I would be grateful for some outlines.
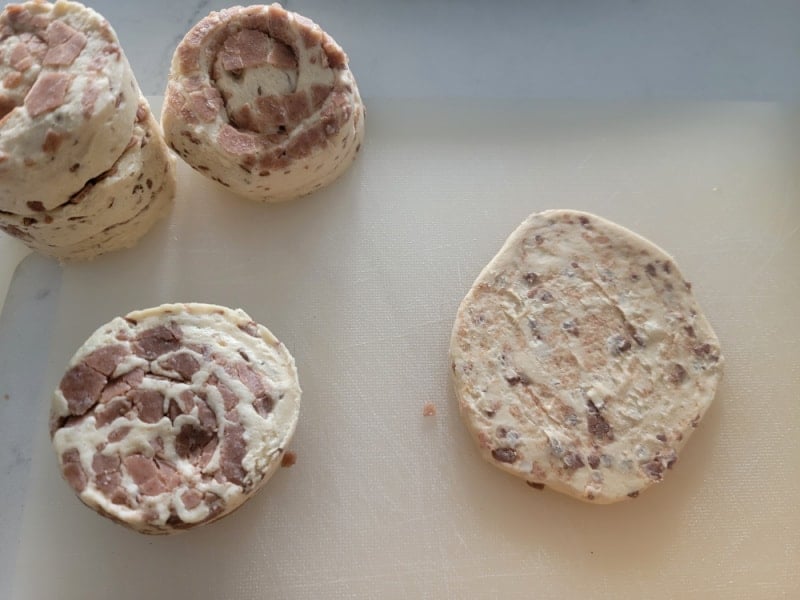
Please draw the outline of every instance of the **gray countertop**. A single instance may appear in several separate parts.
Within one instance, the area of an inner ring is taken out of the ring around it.
[[[467,2],[455,0],[407,0],[394,2],[375,0],[292,0],[284,5],[315,20],[346,49],[364,97],[465,97],[614,99],[755,100],[783,101],[800,99],[800,79],[794,66],[800,63],[800,4],[795,0],[755,2],[748,0],[680,0],[661,2],[651,0],[559,1],[502,0],[495,2]],[[119,2],[115,0],[99,0],[89,3],[113,23],[146,95],[163,94],[172,53],[185,32],[206,13],[231,5],[224,2],[201,0]]]
[[[754,2],[747,0],[688,0],[538,1],[461,2],[455,1],[292,0],[284,5],[315,20],[345,48],[362,93],[368,102],[388,98],[479,98],[631,101],[672,100],[689,101],[732,100],[792,102],[800,101],[800,2],[789,0]],[[30,440],[36,416],[40,414],[42,364],[47,355],[49,329],[57,304],[61,270],[52,262],[31,256],[19,266],[0,319],[0,469],[5,483],[0,488],[0,590],[5,590],[12,578],[31,456]],[[230,4],[211,0],[143,1],[98,0],[87,2],[113,23],[146,96],[163,94],[172,53],[185,32],[205,14]]]

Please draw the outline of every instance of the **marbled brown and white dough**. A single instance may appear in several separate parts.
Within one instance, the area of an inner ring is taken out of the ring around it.
[[[174,53],[161,122],[169,145],[193,168],[241,195],[260,201],[281,201],[305,195],[330,183],[349,167],[361,145],[364,133],[364,108],[346,56],[335,41],[310,20],[275,5],[267,6],[234,7],[210,14],[189,31]]]
[[[460,410],[484,457],[496,466],[529,482],[533,487],[545,486],[583,500],[607,504],[634,496],[652,484],[661,481],[714,398],[723,364],[718,340],[673,259],[649,241],[600,217],[575,211],[555,210],[534,214],[521,224],[477,279],[458,310],[451,341],[452,373]]]
[[[63,261],[86,260],[108,252],[133,246],[171,208],[176,189],[175,160],[164,142],[159,125],[150,111],[146,101],[141,99],[132,136],[126,149],[109,170],[96,176],[70,197],[68,202],[50,210],[41,211],[32,216],[22,216],[0,210],[0,229],[17,238],[37,252]]]
[[[8,5],[0,15],[0,210],[30,217],[64,204],[92,178],[108,170],[122,153],[132,136],[140,94],[135,79],[114,32],[106,20],[94,11],[78,3],[60,0],[55,3],[35,2]]]
[[[130,313],[99,328],[76,353],[54,396],[51,414],[51,437],[64,477],[85,504],[113,520],[146,534],[171,533],[216,520],[236,509],[266,483],[281,462],[281,458],[294,433],[299,414],[301,392],[294,360],[284,345],[242,311],[207,304],[172,304]]]

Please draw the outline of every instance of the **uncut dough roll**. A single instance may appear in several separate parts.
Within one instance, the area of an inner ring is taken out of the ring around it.
[[[458,310],[450,346],[454,384],[461,414],[484,457],[496,466],[540,488],[546,486],[582,500],[605,504],[637,496],[640,491],[662,480],[714,398],[723,365],[719,342],[673,259],[657,246],[624,228],[593,215],[570,210],[554,210],[532,215],[521,224],[477,279]]]
[[[35,2],[7,6],[0,16],[0,209],[27,217],[62,205],[89,180],[108,170],[123,151],[131,138],[140,94],[131,69],[121,49],[116,35],[106,20],[94,11],[78,3],[59,0],[55,4]]]
[[[86,260],[110,251],[133,246],[170,209],[175,193],[175,160],[164,142],[159,125],[153,116],[146,101],[141,98],[133,134],[126,149],[110,169],[89,181],[63,205],[31,216],[23,216],[0,211],[0,229],[18,238],[35,251],[62,260]]]
[[[242,311],[206,304],[168,304],[119,317],[95,331],[74,356],[54,396],[51,414],[51,436],[63,476],[84,503],[106,517],[143,533],[164,535],[214,521],[232,512],[263,486],[279,465],[298,421],[301,392],[294,360],[284,345]]]
[[[364,108],[345,53],[321,28],[306,18],[275,5],[238,7],[211,13],[190,30],[176,49],[169,77],[162,123],[168,143],[191,167],[247,198],[263,201],[281,201],[307,194],[332,182],[351,164],[362,143],[364,132]]]

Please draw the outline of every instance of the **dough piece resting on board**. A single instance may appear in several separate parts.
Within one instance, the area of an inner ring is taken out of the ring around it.
[[[111,168],[131,140],[141,93],[115,33],[106,20],[96,12],[78,3],[60,0],[54,4],[38,1],[7,5],[0,16],[0,210],[23,216],[33,216],[64,204],[90,180]]]
[[[461,414],[484,456],[489,462],[537,487],[545,486],[583,500],[607,504],[634,496],[652,484],[661,481],[714,398],[723,365],[719,342],[673,259],[657,246],[624,228],[596,216],[571,210],[554,210],[532,215],[522,223],[476,280],[458,310],[450,346],[454,385]]]
[[[233,511],[260,489],[278,467],[298,421],[301,392],[294,360],[284,345],[242,311],[205,304],[172,304],[130,313],[98,328],[77,352],[54,395],[51,417],[51,435],[63,476],[85,504],[107,517],[140,532],[152,534],[172,533],[219,519]]]
[[[268,6],[235,7],[210,14],[188,32],[174,54],[166,94],[162,123],[169,145],[196,170],[242,196],[261,201],[281,201],[308,194],[332,182],[348,168],[360,148],[364,133],[364,108],[344,51],[318,25],[275,4]]]
[[[64,204],[53,209],[37,212],[35,216],[23,216],[0,211],[0,229],[17,238],[37,252],[63,261],[84,260],[112,251],[133,246],[171,208],[176,189],[175,159],[164,142],[159,125],[151,113],[146,101],[142,97],[131,138],[126,149],[110,169],[89,181]]]

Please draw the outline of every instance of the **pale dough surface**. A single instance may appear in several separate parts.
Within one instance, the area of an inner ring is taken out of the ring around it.
[[[632,497],[664,477],[715,396],[723,362],[717,338],[672,258],[657,246],[624,228],[591,214],[565,210],[552,210],[532,215],[513,232],[497,255],[480,274],[458,310],[451,341],[452,372],[461,415],[487,460],[537,487],[545,486],[589,502],[608,503]]]
[[[63,260],[86,260],[110,251],[133,246],[171,207],[176,187],[175,159],[164,142],[159,125],[151,113],[146,101],[142,97],[139,112],[128,146],[109,170],[89,182],[67,203],[51,210],[39,212],[32,216],[21,216],[0,211],[0,226],[39,253]]]
[[[108,170],[122,153],[131,137],[141,93],[115,33],[107,21],[95,11],[78,3],[60,0],[56,3],[32,2],[6,7],[0,19],[0,103],[11,109],[0,120],[0,210],[28,216],[63,205],[91,179]],[[67,59],[53,52],[61,39],[71,34],[83,37],[83,45],[77,42]],[[41,102],[31,102],[38,85],[41,92]],[[65,30],[54,29],[54,24],[65,25]],[[53,106],[47,105],[48,97],[53,97]]]

